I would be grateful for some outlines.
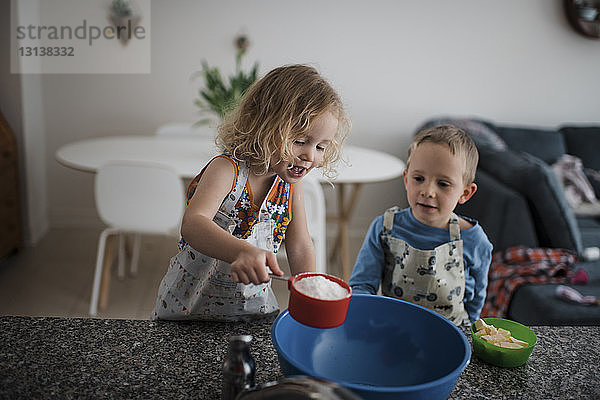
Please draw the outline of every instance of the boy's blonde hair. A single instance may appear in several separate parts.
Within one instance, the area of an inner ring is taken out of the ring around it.
[[[463,158],[464,163],[463,182],[465,185],[473,182],[474,180],[479,157],[476,145],[466,132],[452,125],[440,125],[420,131],[413,140],[408,150],[407,170],[410,164],[411,156],[420,144],[428,142],[446,145],[448,146],[452,154]]]
[[[312,126],[315,120],[329,111],[338,121],[338,129],[332,142],[326,147],[323,162],[319,167],[324,168],[324,174],[331,177],[335,175],[334,165],[340,157],[342,144],[349,132],[350,123],[339,97],[332,87],[321,77],[316,69],[305,65],[289,65],[274,69],[251,86],[242,98],[239,107],[227,116],[218,130],[217,143],[222,149],[232,154],[236,159],[249,161],[253,171],[260,174],[266,173],[270,166],[272,155],[290,164],[295,162],[292,150],[294,141],[303,137]]]

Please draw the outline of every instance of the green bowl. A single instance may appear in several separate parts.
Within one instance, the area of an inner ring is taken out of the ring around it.
[[[499,318],[482,318],[488,325],[492,325],[498,328],[509,330],[514,338],[527,342],[529,346],[518,349],[505,348],[493,345],[480,338],[475,335],[476,330],[474,322],[471,326],[471,332],[473,351],[474,354],[485,362],[501,367],[515,367],[523,365],[528,359],[537,341],[537,337],[533,331],[527,327],[515,321]]]

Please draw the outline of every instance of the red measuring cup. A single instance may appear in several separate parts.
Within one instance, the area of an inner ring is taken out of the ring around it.
[[[305,325],[317,328],[332,328],[343,324],[345,320],[352,292],[351,287],[344,281],[334,276],[321,273],[302,273],[291,277],[271,275],[273,278],[287,281],[290,292],[288,310],[291,316],[297,321]],[[308,295],[298,290],[296,287],[297,282],[305,278],[314,276],[321,276],[340,285],[348,292],[346,296],[342,298],[333,300],[322,299]]]

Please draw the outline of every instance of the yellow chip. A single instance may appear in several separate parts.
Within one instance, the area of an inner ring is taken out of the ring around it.
[[[511,335],[510,331],[502,328],[499,328],[498,330],[498,334],[508,338],[508,337],[512,336]]]
[[[511,342],[502,342],[498,344],[500,347],[516,349],[519,349],[523,347],[520,344]]]
[[[530,344],[524,341],[520,340],[519,340],[511,336],[510,339],[511,342],[518,344],[524,347],[526,347]]]
[[[481,330],[483,328],[489,328],[489,324],[488,326],[482,319],[479,319],[474,322],[476,323],[474,323],[477,330]]]

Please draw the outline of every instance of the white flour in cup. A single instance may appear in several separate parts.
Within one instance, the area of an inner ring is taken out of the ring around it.
[[[311,276],[300,279],[294,283],[294,287],[300,292],[308,296],[324,300],[338,300],[344,298],[348,295],[347,289],[343,287],[336,282],[328,279],[322,276]]]

